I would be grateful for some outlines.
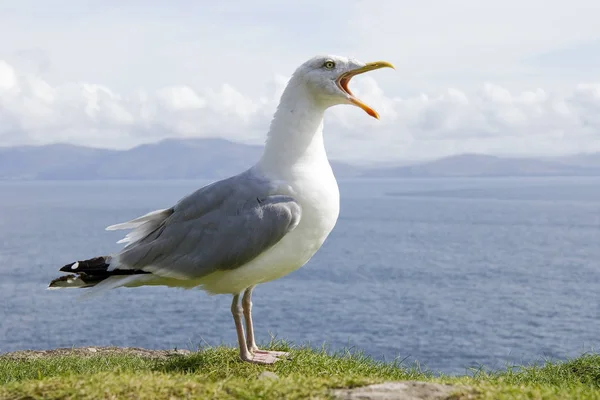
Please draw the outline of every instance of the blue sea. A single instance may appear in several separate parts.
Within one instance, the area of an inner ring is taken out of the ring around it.
[[[417,362],[424,369],[459,375],[473,368],[497,369],[512,365],[564,359],[597,349],[600,344],[600,178],[544,178],[340,180],[341,215],[335,228],[322,248],[306,266],[284,278],[257,287],[254,296],[254,321],[259,343],[267,343],[271,337],[333,350],[361,351],[379,360],[402,360],[407,367]],[[201,291],[151,287],[118,289],[88,300],[79,300],[80,290],[47,291],[47,284],[66,263],[116,251],[123,232],[107,232],[103,228],[159,208],[169,207],[184,195],[207,183],[198,181],[124,182],[0,182],[0,352],[79,346],[132,346],[161,349],[236,344],[235,328],[230,313],[230,295],[210,296]]]

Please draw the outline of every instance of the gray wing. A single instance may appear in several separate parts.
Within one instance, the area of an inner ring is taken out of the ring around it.
[[[126,246],[119,255],[119,269],[140,269],[160,276],[181,279],[199,278],[218,270],[234,269],[250,261],[274,245],[298,225],[301,217],[301,207],[292,197],[273,194],[268,183],[254,177],[248,172],[207,186],[184,198],[172,209],[162,211],[165,219],[143,238]]]

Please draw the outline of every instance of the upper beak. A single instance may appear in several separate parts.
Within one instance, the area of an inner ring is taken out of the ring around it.
[[[338,87],[348,95],[351,102],[361,108],[371,116],[379,120],[379,116],[377,112],[354,96],[348,87],[348,84],[351,78],[359,74],[382,68],[389,68],[396,69],[391,63],[384,61],[377,61],[375,62],[367,63],[362,67],[343,73],[336,81]]]

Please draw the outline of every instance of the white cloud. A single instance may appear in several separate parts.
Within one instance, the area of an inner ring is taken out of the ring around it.
[[[561,154],[581,151],[600,150],[600,83],[579,84],[564,93],[537,88],[516,92],[488,82],[471,91],[449,88],[438,92],[399,97],[389,96],[377,82],[383,73],[358,78],[352,84],[354,92],[381,114],[381,121],[373,120],[356,107],[338,106],[329,111],[326,118],[326,141],[331,157],[357,162],[388,161],[428,158],[465,152],[480,152],[496,154]],[[279,96],[287,79],[277,75],[262,93],[250,95],[243,93],[227,83],[199,89],[186,86],[172,86],[153,91],[135,91],[121,93],[101,85],[88,83],[51,84],[36,75],[21,73],[8,63],[0,60],[0,145],[38,144],[64,142],[95,146],[123,148],[168,137],[220,137],[248,143],[262,143]]]
[[[286,74],[303,60],[315,54],[326,52],[353,56],[366,61],[384,59],[394,62],[398,69],[398,76],[382,76],[379,81],[393,95],[441,90],[450,85],[472,90],[489,80],[512,90],[522,90],[533,85],[550,88],[573,86],[581,77],[582,69],[591,80],[600,67],[597,57],[589,56],[598,52],[598,46],[584,45],[600,38],[600,24],[596,23],[600,10],[600,2],[593,0],[452,0],[426,0],[417,2],[401,0],[347,0],[284,2],[269,0],[217,2],[192,2],[185,0],[166,2],[129,1],[21,0],[0,2],[0,58],[8,60],[21,70],[42,72],[49,81],[64,84],[74,81],[92,81],[124,93],[143,88],[151,90],[182,83],[196,87],[214,86],[214,82],[227,82],[243,93],[259,92],[274,73]],[[564,58],[588,61],[569,64],[569,68],[552,68]]]

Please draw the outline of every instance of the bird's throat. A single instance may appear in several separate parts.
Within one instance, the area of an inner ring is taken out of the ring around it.
[[[327,161],[323,138],[323,118],[326,107],[313,100],[310,95],[297,86],[295,87],[288,85],[282,96],[277,110],[271,123],[263,155],[259,163],[263,169],[274,171],[295,168],[304,168],[314,164],[322,163]]]

